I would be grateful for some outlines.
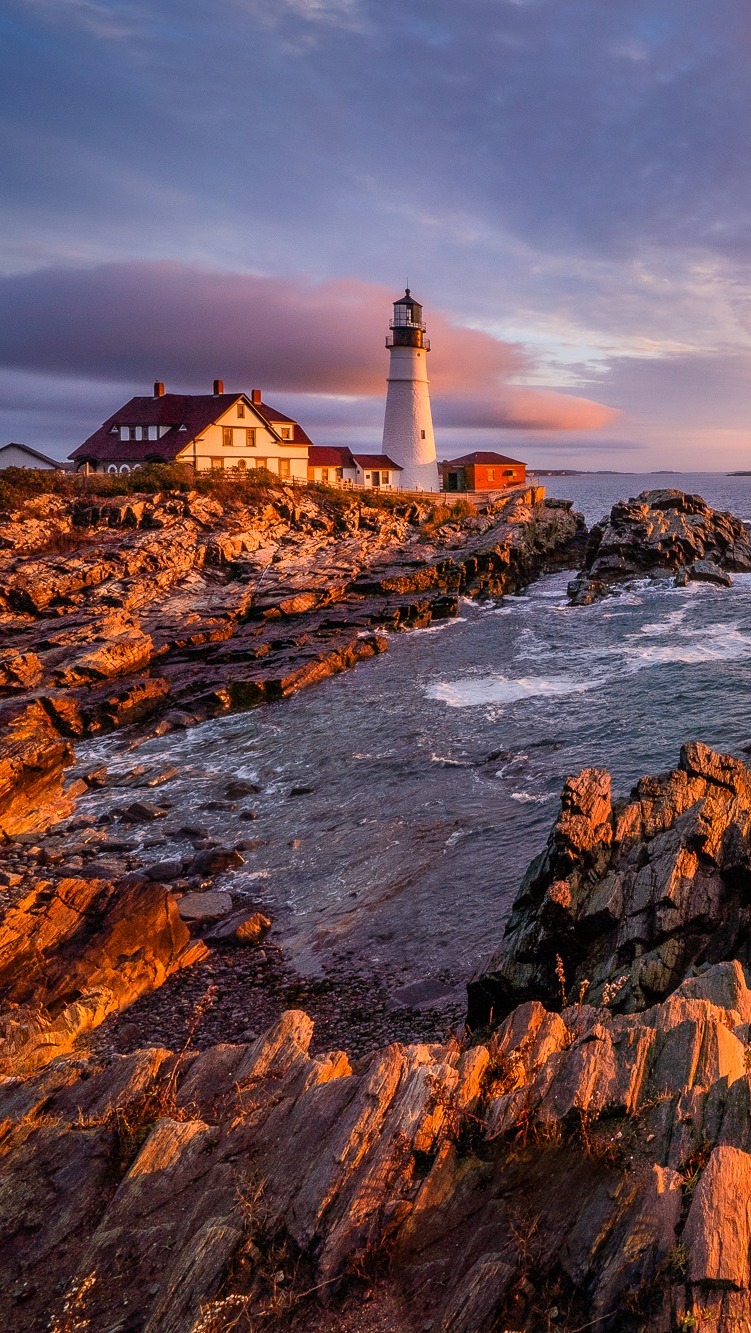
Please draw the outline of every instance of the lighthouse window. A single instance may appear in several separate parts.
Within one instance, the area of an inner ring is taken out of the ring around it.
[[[426,432],[425,430],[421,430],[421,438],[424,439],[426,438]]]

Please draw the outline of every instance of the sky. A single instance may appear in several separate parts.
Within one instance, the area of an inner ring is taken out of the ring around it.
[[[133,393],[148,393],[155,378],[175,392],[209,392],[216,376],[230,389],[261,387],[267,400],[298,418],[317,443],[380,444],[387,366],[384,339],[393,302],[408,283],[424,305],[430,340],[431,393],[439,456],[492,447],[541,467],[712,470],[751,468],[751,16],[746,0],[4,0],[0,19],[0,443],[17,439],[63,458]]]

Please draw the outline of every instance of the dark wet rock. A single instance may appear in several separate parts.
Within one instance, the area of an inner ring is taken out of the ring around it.
[[[185,865],[186,873],[196,875],[212,875],[221,873],[229,869],[236,868],[244,864],[244,858],[240,851],[235,848],[228,848],[217,846],[196,853]]]
[[[224,790],[224,794],[227,799],[231,801],[240,800],[247,796],[260,793],[262,789],[258,784],[244,779],[236,779],[227,784]]]
[[[688,567],[689,580],[693,581],[708,582],[719,586],[732,587],[732,579],[729,573],[713,561],[707,560],[698,560]]]
[[[183,861],[179,858],[173,858],[168,860],[156,863],[145,868],[145,872],[148,878],[154,881],[161,882],[168,882],[176,880],[180,878],[183,872]]]
[[[751,571],[751,537],[742,523],[731,514],[713,510],[698,496],[675,490],[643,491],[637,498],[615,504],[610,513],[590,530],[582,572],[569,585],[569,597],[574,605],[588,605],[625,580],[644,575],[670,575],[687,568],[689,577],[729,585],[728,571]]]
[[[741,760],[715,752],[698,741],[682,747],[678,768],[665,775],[641,778],[628,799],[610,804],[608,773],[588,769],[565,784],[561,812],[542,855],[532,862],[514,904],[499,953],[470,987],[470,1016],[480,1026],[493,1014],[496,1020],[522,999],[540,999],[554,1005],[562,990],[575,996],[581,986],[596,1003],[609,994],[618,1009],[638,1010],[666,996],[687,977],[716,962],[736,959],[751,969],[751,917],[747,887],[751,879],[751,771]]]
[[[166,809],[144,802],[137,801],[121,810],[121,816],[125,821],[133,823],[148,823],[164,817],[167,813]]]

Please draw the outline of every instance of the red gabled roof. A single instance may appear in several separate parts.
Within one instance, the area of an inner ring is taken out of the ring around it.
[[[308,462],[310,466],[319,466],[350,467],[354,466],[354,461],[350,451],[346,446],[315,446],[311,445],[308,454]]]
[[[309,444],[308,436],[296,422],[262,403],[253,403],[245,393],[234,394],[137,396],[131,399],[70,455],[71,459],[115,460],[136,463],[155,456],[171,460],[239,400],[245,403],[251,414],[255,412],[277,434],[275,423],[290,424],[294,426],[293,439],[284,443]],[[120,441],[119,426],[137,426],[166,426],[170,428],[158,440]]]
[[[518,466],[527,466],[521,460],[517,460],[501,454],[489,451],[475,451],[469,454],[450,460],[442,460],[442,466],[456,466],[478,464],[510,464]]]
[[[395,463],[389,456],[382,454],[363,454],[357,453],[352,456],[361,469],[380,469],[403,470],[402,466]]]
[[[253,402],[252,406],[274,429],[279,425],[290,425],[294,426],[293,435],[293,441],[287,441],[311,446],[311,442],[307,434],[297,422],[268,405],[261,402]]]

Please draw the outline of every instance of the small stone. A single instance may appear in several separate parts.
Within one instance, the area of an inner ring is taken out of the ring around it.
[[[304,795],[313,794],[314,790],[312,787],[306,786],[296,786],[291,789],[289,794],[290,798],[304,796]]]
[[[224,791],[225,798],[231,801],[241,799],[252,794],[257,794],[263,790],[259,785],[253,782],[241,779],[237,779],[227,784]]]
[[[192,892],[187,894],[179,901],[178,908],[181,917],[185,920],[199,921],[216,919],[225,916],[231,912],[233,907],[233,900],[230,894],[219,891],[210,891],[201,893]]]
[[[146,868],[145,873],[150,880],[160,882],[169,882],[177,880],[181,876],[183,864],[181,859],[176,858],[159,862]]]
[[[164,809],[142,802],[137,801],[128,806],[121,812],[123,817],[131,822],[149,822],[164,817],[166,813]]]
[[[219,847],[212,847],[200,851],[193,857],[188,867],[188,873],[203,875],[210,875],[220,873],[228,869],[235,868],[244,864],[244,858],[238,850]]]

